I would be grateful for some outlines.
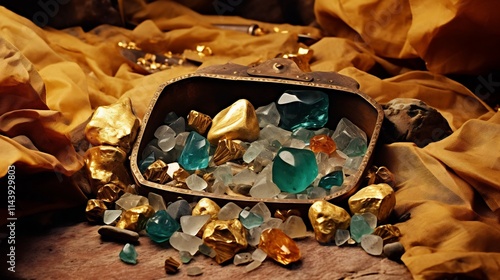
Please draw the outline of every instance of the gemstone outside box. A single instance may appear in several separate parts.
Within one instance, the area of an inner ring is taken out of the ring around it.
[[[376,101],[359,91],[357,82],[350,78],[334,72],[302,72],[293,61],[277,58],[253,67],[234,64],[216,65],[201,69],[194,73],[175,78],[161,85],[153,97],[143,120],[138,137],[131,153],[130,161],[132,173],[141,193],[155,192],[165,197],[166,201],[175,201],[179,196],[189,201],[196,201],[203,197],[209,198],[222,205],[232,201],[241,207],[252,206],[261,201],[265,202],[273,213],[276,209],[299,209],[305,217],[314,199],[267,199],[248,197],[239,197],[172,187],[146,180],[140,172],[138,164],[143,150],[154,137],[154,132],[162,124],[166,114],[173,111],[179,116],[188,116],[192,109],[214,117],[218,112],[240,99],[248,99],[255,108],[275,102],[287,90],[321,90],[329,96],[329,119],[326,127],[333,129],[344,116],[364,131],[368,138],[368,147],[359,168],[348,185],[340,190],[323,198],[331,202],[343,201],[357,191],[370,165],[384,116],[382,108]]]

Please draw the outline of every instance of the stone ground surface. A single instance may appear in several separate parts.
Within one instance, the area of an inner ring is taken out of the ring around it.
[[[315,240],[311,232],[309,237],[297,242],[302,254],[302,260],[298,263],[287,266],[283,266],[267,258],[261,267],[246,274],[244,266],[236,266],[231,263],[223,266],[219,265],[213,260],[198,253],[189,264],[183,264],[176,275],[166,275],[164,268],[164,260],[169,257],[179,260],[178,252],[167,244],[162,246],[154,243],[146,236],[141,236],[136,249],[139,255],[137,265],[129,265],[122,262],[118,256],[123,244],[103,241],[97,232],[98,226],[81,222],[75,224],[53,227],[43,232],[16,236],[16,273],[7,272],[6,261],[7,244],[3,240],[1,246],[1,268],[0,279],[190,279],[186,272],[187,268],[197,266],[203,268],[203,274],[192,279],[280,279],[392,279],[396,280],[413,279],[405,266],[382,257],[370,256],[359,247],[320,246]]]

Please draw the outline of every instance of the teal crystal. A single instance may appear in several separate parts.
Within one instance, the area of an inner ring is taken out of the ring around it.
[[[166,210],[160,210],[156,212],[154,216],[149,219],[146,225],[146,231],[151,239],[155,242],[160,243],[164,242],[169,240],[173,233],[180,229],[180,224],[173,218],[168,214]]]
[[[291,148],[286,148],[286,147],[279,150],[274,160],[272,171],[272,181],[278,186],[281,191],[289,193],[299,193],[304,191],[314,180],[318,174],[318,167],[314,153],[310,150]]]
[[[119,254],[120,259],[124,262],[127,263],[132,264],[136,264],[137,262],[137,257],[138,255],[136,251],[134,246],[132,244],[126,243]]]
[[[209,165],[209,159],[210,145],[207,139],[196,132],[195,131],[191,131],[188,137],[184,148],[179,158],[179,164],[186,170],[192,171],[205,168]]]
[[[346,118],[342,118],[339,122],[331,138],[335,141],[338,149],[346,154],[347,156],[352,157],[363,156],[367,149],[367,137],[365,132]]]
[[[281,95],[277,102],[277,108],[280,114],[280,127],[284,129],[292,131],[300,127],[308,129],[311,128],[321,128],[327,123],[328,119],[329,100],[328,95],[323,92],[314,90],[288,90],[283,94]]]
[[[361,241],[361,236],[373,233],[374,229],[370,227],[370,226],[367,222],[362,215],[356,214],[351,217],[350,228],[350,234],[353,239],[358,243],[362,242]]]
[[[326,175],[320,179],[318,186],[325,189],[329,190],[334,186],[342,186],[344,179],[344,175],[342,169],[340,169],[332,172]]]
[[[259,215],[244,209],[240,212],[239,216],[239,220],[245,228],[250,229],[257,227],[263,224],[264,220],[264,218],[263,217]]]
[[[148,156],[141,161],[140,161],[139,165],[139,169],[142,175],[146,170],[155,160],[154,152],[151,152]]]

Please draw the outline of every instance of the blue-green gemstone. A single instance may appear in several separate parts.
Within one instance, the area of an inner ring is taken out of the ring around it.
[[[167,210],[160,210],[155,213],[155,215],[149,219],[146,225],[146,231],[151,239],[155,242],[160,243],[164,242],[169,240],[173,233],[180,229],[180,224],[165,211]]]
[[[289,193],[299,193],[305,190],[314,180],[318,174],[318,168],[315,156],[312,151],[303,149],[289,148],[286,147],[279,150],[274,160],[272,171],[272,181],[283,191]]]
[[[247,210],[242,210],[239,215],[239,219],[242,224],[245,228],[250,229],[257,227],[263,224],[264,220],[263,217]]]
[[[132,264],[136,264],[137,262],[137,257],[138,255],[136,251],[134,246],[132,244],[126,243],[119,254],[120,259],[124,262],[127,263]]]
[[[192,171],[205,168],[208,166],[209,162],[210,144],[207,139],[196,132],[191,131],[188,137],[184,148],[179,158],[179,164],[186,170]]]
[[[344,179],[343,171],[341,169],[332,172],[326,175],[320,179],[318,186],[323,188],[329,190],[334,186],[342,186]]]
[[[139,169],[141,173],[141,174],[145,172],[149,166],[150,165],[155,161],[154,151],[153,153],[152,151],[150,155],[145,158],[141,161],[140,161],[139,165]]]
[[[350,232],[351,236],[357,243],[361,243],[361,238],[363,235],[370,234],[374,231],[370,226],[365,220],[363,216],[358,214],[356,214],[351,217],[350,228]]]
[[[292,131],[300,127],[307,128],[321,128],[327,123],[328,119],[329,98],[324,92],[313,90],[288,90],[282,95],[280,97],[277,102],[277,108],[280,114],[280,123],[279,127]]]

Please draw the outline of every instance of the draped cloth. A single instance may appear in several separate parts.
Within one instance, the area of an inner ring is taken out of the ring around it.
[[[359,81],[361,91],[382,103],[397,97],[419,98],[441,112],[454,131],[451,136],[422,148],[412,143],[396,143],[381,146],[376,153],[375,164],[387,166],[397,177],[395,214],[411,213],[411,220],[398,224],[403,234],[401,240],[406,250],[402,260],[416,279],[441,279],[458,275],[482,279],[495,278],[500,268],[500,116],[467,88],[444,75],[451,74],[478,75],[477,83],[495,94],[495,85],[488,73],[500,64],[498,18],[491,13],[499,9],[496,1],[475,2],[462,0],[412,1],[341,1],[317,0],[315,6],[316,16],[325,36],[310,47],[315,51],[311,65],[312,71],[335,71]],[[289,31],[257,37],[241,33],[213,28],[210,23],[255,23],[246,19],[227,16],[202,16],[178,4],[167,1],[146,2],[139,0],[119,0],[123,17],[137,26],[131,30],[112,26],[100,26],[88,32],[76,27],[64,30],[40,27],[0,6],[0,149],[1,153],[0,176],[5,176],[10,165],[15,164],[18,181],[17,215],[25,215],[78,205],[86,201],[81,171],[85,149],[83,128],[98,106],[111,104],[125,97],[131,98],[136,115],[142,120],[151,97],[161,83],[178,76],[196,71],[197,67],[189,66],[176,67],[150,75],[136,74],[119,53],[117,43],[131,40],[147,51],[181,53],[201,45],[209,46],[215,55],[206,58],[200,67],[230,62],[248,65],[264,61],[281,54],[298,50],[297,33],[321,34],[314,27],[279,25],[280,29]],[[270,29],[275,25],[258,23]]]

